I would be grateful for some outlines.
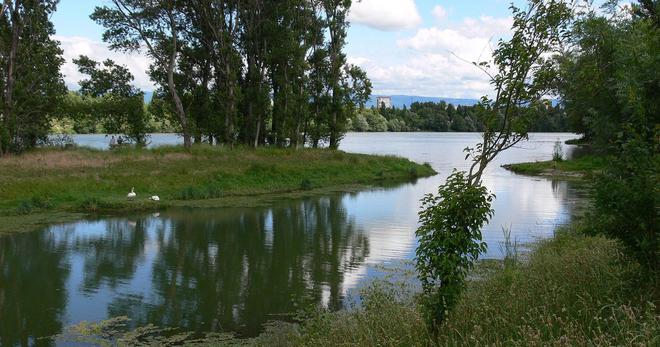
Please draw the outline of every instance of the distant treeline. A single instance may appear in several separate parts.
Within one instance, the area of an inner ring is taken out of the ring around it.
[[[358,110],[350,120],[348,124],[349,130],[360,132],[414,132],[418,131],[437,132],[480,132],[484,130],[484,126],[479,117],[479,106],[456,106],[442,102],[437,103],[431,102],[416,102],[411,104],[410,108],[375,108]],[[561,107],[548,104],[546,108],[532,110],[525,107],[524,112],[535,112],[530,129],[533,132],[567,132],[571,131],[568,120],[565,113]]]

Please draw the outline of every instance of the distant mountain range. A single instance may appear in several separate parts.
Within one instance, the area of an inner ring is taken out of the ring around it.
[[[449,104],[465,106],[471,106],[477,104],[479,100],[475,99],[448,98],[446,97],[431,97],[407,95],[389,95],[392,99],[393,106],[397,108],[402,108],[403,106],[410,107],[411,104],[415,102],[435,102],[435,103],[443,101]],[[371,107],[376,105],[376,98],[382,95],[373,95],[366,104],[367,107]],[[146,103],[150,103],[154,93],[151,91],[145,91],[144,99]]]
[[[449,104],[452,104],[456,106],[472,106],[478,103],[480,101],[477,99],[464,99],[458,98],[436,97],[415,96],[409,95],[386,95],[392,98],[392,105],[397,108],[402,108],[404,105],[409,108],[411,104],[415,102],[432,102],[437,103],[443,101]],[[368,107],[375,106],[377,97],[382,95],[373,95],[366,105]]]

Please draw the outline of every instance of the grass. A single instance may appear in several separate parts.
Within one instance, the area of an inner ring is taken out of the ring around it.
[[[489,345],[496,346],[597,345],[608,346],[631,345],[658,345],[660,341],[660,316],[658,312],[657,282],[639,276],[638,266],[623,255],[621,246],[615,242],[601,237],[582,236],[572,232],[560,232],[555,239],[540,242],[525,263],[518,263],[501,268],[484,278],[470,282],[458,305],[439,329],[439,335],[435,336],[427,330],[413,294],[403,295],[390,284],[372,286],[363,293],[366,306],[354,310],[319,314],[295,328],[270,330],[255,343],[265,345],[291,345],[314,346],[354,345],[359,346],[471,346]]]
[[[231,149],[207,146],[195,146],[189,153],[181,147],[171,146],[150,150],[128,148],[110,152],[81,148],[70,150],[41,149],[18,156],[0,158],[0,232],[19,231],[23,224],[34,226],[27,220],[36,215],[42,216],[59,212],[107,212],[161,208],[171,206],[189,206],[223,204],[225,200],[268,194],[290,194],[342,186],[363,186],[436,174],[430,166],[417,164],[406,159],[390,156],[375,156],[316,149],[297,150],[264,148],[254,150],[245,148]],[[135,201],[127,201],[126,195],[133,186],[138,195]],[[147,200],[150,195],[158,195],[162,201],[157,203]],[[59,214],[60,219],[67,218]]]
[[[553,346],[626,346],[630,345],[653,346],[660,344],[660,316],[658,312],[658,279],[641,278],[638,264],[625,256],[617,242],[602,237],[586,236],[573,231],[560,231],[555,238],[539,242],[531,253],[525,256],[523,261],[501,262],[494,271],[492,262],[483,262],[490,269],[473,278],[456,307],[435,335],[427,329],[417,304],[415,286],[408,281],[392,282],[386,280],[374,282],[361,292],[362,306],[336,312],[312,311],[298,324],[273,323],[257,338],[246,340],[234,339],[226,335],[213,337],[204,341],[197,341],[196,345],[213,346],[228,345],[279,346]],[[140,338],[153,339],[154,333],[138,334],[134,332],[122,337],[128,344],[146,341]]]
[[[602,170],[607,164],[608,158],[601,156],[588,155],[576,159],[557,161],[545,161],[525,163],[511,164],[503,165],[503,167],[513,172],[526,175],[555,177],[568,178],[577,178],[588,177]]]

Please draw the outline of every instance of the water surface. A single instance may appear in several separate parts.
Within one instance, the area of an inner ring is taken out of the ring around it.
[[[341,149],[350,152],[400,155],[418,162],[429,162],[440,174],[436,176],[390,187],[376,188],[360,192],[284,200],[265,207],[208,209],[179,209],[113,218],[91,219],[48,227],[34,232],[0,237],[0,345],[9,346],[34,343],[48,345],[51,341],[33,339],[58,333],[63,327],[83,321],[97,321],[117,316],[129,316],[136,327],[150,323],[162,326],[176,326],[195,331],[232,331],[244,336],[255,336],[267,320],[283,319],[305,305],[320,305],[334,309],[342,308],[346,295],[380,274],[379,265],[397,266],[414,257],[419,199],[425,194],[436,191],[453,168],[467,169],[462,149],[479,142],[479,134],[455,133],[351,133],[342,142]],[[532,134],[531,140],[505,153],[494,162],[484,175],[485,185],[498,196],[494,204],[495,216],[484,229],[484,237],[489,246],[485,258],[501,258],[502,227],[510,228],[515,239],[522,243],[551,236],[556,226],[569,222],[574,205],[580,198],[581,190],[572,183],[515,175],[498,166],[505,163],[550,159],[555,141],[576,137],[569,134]],[[103,136],[88,135],[79,144],[102,143]],[[161,144],[176,143],[179,139],[173,135],[160,135]],[[568,156],[574,147],[564,145]]]

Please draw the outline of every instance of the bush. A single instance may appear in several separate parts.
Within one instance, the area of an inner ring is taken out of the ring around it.
[[[593,232],[600,233],[619,239],[647,270],[656,274],[659,266],[660,248],[657,225],[659,211],[657,205],[660,196],[659,183],[657,174],[659,162],[652,145],[640,137],[636,137],[621,144],[619,153],[602,174],[597,177],[594,193],[594,199]]]
[[[422,199],[422,212],[420,212],[420,226],[416,233],[419,238],[419,245],[416,252],[416,265],[424,292],[423,300],[427,321],[434,327],[444,320],[447,313],[454,306],[465,283],[465,278],[479,256],[486,248],[486,244],[482,241],[481,228],[493,214],[491,203],[494,197],[487,189],[479,184],[470,184],[464,172],[455,171],[447,179],[446,183],[438,188],[438,195],[429,194]]]
[[[553,155],[552,160],[556,162],[564,161],[563,160],[563,148],[561,142],[562,141],[557,140],[554,145],[553,151]]]
[[[101,209],[108,206],[107,205],[107,204],[103,202],[98,198],[94,197],[91,197],[84,200],[80,203],[80,209],[90,212],[96,212]]]
[[[640,274],[638,264],[625,256],[617,242],[601,236],[593,237],[582,235],[572,231],[558,231],[555,238],[539,242],[527,260],[511,271],[497,271],[483,280],[471,282],[453,311],[439,330],[440,345],[465,346],[608,346],[657,345],[660,328],[660,320],[648,291],[648,287],[640,286],[637,281],[646,281]]]
[[[180,200],[199,200],[219,198],[225,194],[221,188],[214,185],[206,185],[198,187],[193,186],[189,186],[185,188],[180,191],[175,195],[175,199]]]
[[[411,178],[416,178],[418,177],[418,173],[417,168],[413,166],[408,169],[408,173]]]
[[[313,186],[312,182],[308,179],[303,179],[300,185],[300,188],[303,190],[310,190],[314,187]]]
[[[31,202],[36,208],[45,209],[49,209],[53,207],[53,203],[51,198],[44,197],[40,196],[36,196],[32,197]]]
[[[27,200],[22,200],[24,201],[20,201],[16,209],[16,213],[20,215],[27,215],[33,212],[34,206],[33,206],[31,201]]]

